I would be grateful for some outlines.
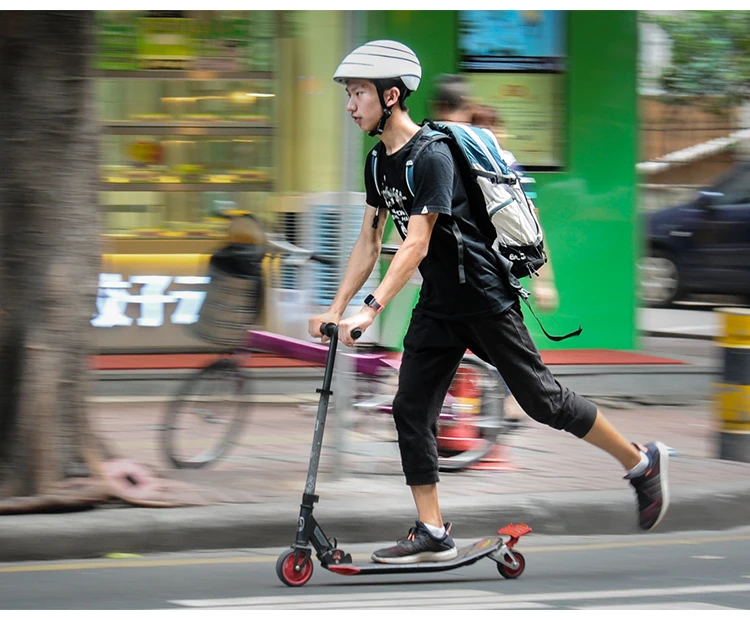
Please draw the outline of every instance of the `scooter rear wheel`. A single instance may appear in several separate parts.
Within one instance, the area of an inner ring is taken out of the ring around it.
[[[277,560],[276,567],[277,575],[282,582],[288,586],[293,587],[297,587],[305,585],[311,578],[313,571],[313,563],[312,558],[306,557],[299,571],[295,571],[295,553],[294,549],[289,549],[281,554]]]
[[[519,568],[513,569],[499,562],[497,564],[498,571],[505,579],[514,579],[520,576],[524,572],[525,566],[525,558],[521,553],[514,551],[513,553],[519,564]]]

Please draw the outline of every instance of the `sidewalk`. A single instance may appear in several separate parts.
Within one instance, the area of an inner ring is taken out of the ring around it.
[[[316,409],[314,401],[305,407],[286,405],[257,405],[229,457],[209,469],[192,471],[170,469],[160,455],[159,430],[165,403],[145,403],[100,403],[90,405],[94,426],[117,455],[148,465],[175,483],[175,494],[194,506],[182,508],[135,508],[113,504],[80,513],[0,516],[0,561],[99,557],[112,552],[147,553],[186,550],[292,545],[305,480]],[[454,535],[462,539],[488,535],[507,522],[526,522],[539,533],[580,535],[637,533],[634,494],[615,460],[571,436],[525,419],[520,429],[506,437],[504,470],[441,474],[441,506],[445,518],[454,522]],[[750,523],[750,464],[716,460],[710,402],[684,407],[621,407],[612,399],[601,410],[632,441],[662,440],[677,452],[670,460],[671,508],[658,531],[730,528]],[[317,490],[320,500],[314,514],[328,536],[335,536],[343,548],[353,542],[386,541],[402,537],[415,518],[412,500],[401,473],[389,419],[370,419],[370,429],[383,441],[371,441],[362,433],[346,434],[346,454],[333,449],[338,436],[334,411],[330,411]]]

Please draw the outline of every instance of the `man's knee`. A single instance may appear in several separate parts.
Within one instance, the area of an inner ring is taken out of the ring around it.
[[[596,406],[591,402],[566,388],[560,386],[559,390],[552,393],[543,394],[541,393],[529,394],[530,398],[517,397],[520,406],[531,418],[538,422],[559,430],[563,430],[570,433],[579,438],[583,438],[589,431],[593,425],[596,417]]]

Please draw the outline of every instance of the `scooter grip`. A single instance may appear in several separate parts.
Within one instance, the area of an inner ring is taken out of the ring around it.
[[[320,330],[322,335],[331,338],[334,334],[336,332],[337,326],[335,323],[326,323],[321,326]]]
[[[328,323],[322,325],[320,330],[323,335],[332,338],[337,329],[337,325],[333,323]],[[362,330],[356,327],[351,333],[352,338],[355,340],[362,336]]]

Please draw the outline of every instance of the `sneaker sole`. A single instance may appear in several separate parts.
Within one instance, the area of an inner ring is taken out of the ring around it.
[[[660,481],[662,493],[662,508],[657,519],[648,531],[655,529],[660,523],[666,514],[669,504],[668,464],[669,458],[669,451],[666,445],[660,442],[654,442],[660,454]]]
[[[412,556],[385,558],[379,558],[374,555],[371,558],[373,562],[388,564],[408,564],[422,562],[438,562],[451,560],[457,558],[457,550],[454,546],[454,548],[439,552],[423,552]]]

